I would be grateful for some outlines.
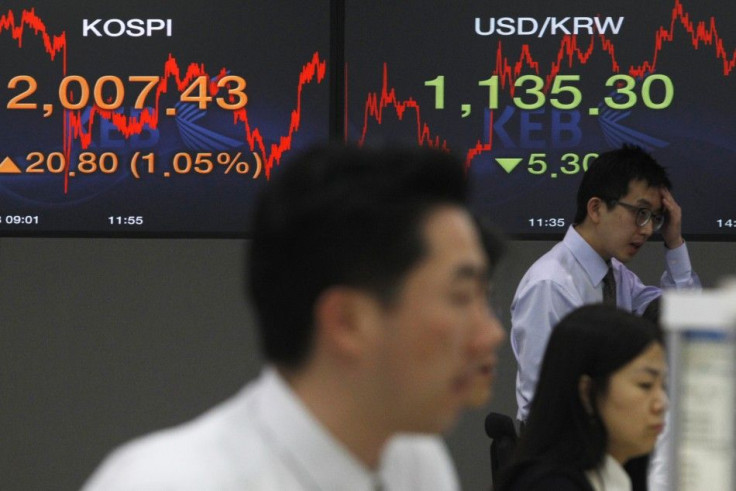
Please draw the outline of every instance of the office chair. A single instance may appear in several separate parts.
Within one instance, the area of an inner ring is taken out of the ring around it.
[[[518,438],[513,419],[509,416],[504,414],[494,412],[490,412],[485,419],[485,430],[488,437],[492,439],[490,446],[490,455],[492,482],[496,484],[498,471],[503,467],[509,463],[515,447]]]

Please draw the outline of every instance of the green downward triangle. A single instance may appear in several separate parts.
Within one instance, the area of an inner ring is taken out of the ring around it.
[[[507,173],[511,173],[515,168],[523,160],[520,158],[495,158],[496,161]]]

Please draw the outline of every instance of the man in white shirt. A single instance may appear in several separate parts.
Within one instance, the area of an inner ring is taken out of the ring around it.
[[[664,169],[648,154],[638,147],[627,146],[601,154],[591,165],[578,188],[576,215],[573,226],[569,228],[563,240],[535,262],[526,272],[517,289],[511,307],[511,344],[518,363],[516,390],[518,408],[517,419],[525,421],[532,400],[540,366],[550,333],[559,320],[572,310],[586,304],[608,301],[627,311],[642,314],[650,302],[661,295],[661,288],[699,288],[700,281],[692,269],[687,247],[681,233],[682,211],[670,192],[671,184]],[[665,248],[665,269],[659,287],[644,285],[637,275],[625,266],[656,230],[661,232]],[[611,296],[604,299],[604,283],[609,270],[613,277]]]
[[[253,239],[248,250],[249,287],[260,325],[261,343],[268,363],[260,377],[230,399],[192,421],[128,443],[109,456],[85,484],[85,491],[185,489],[247,490],[450,490],[459,488],[454,468],[438,434],[450,428],[465,405],[477,403],[477,382],[493,373],[497,348],[505,336],[486,299],[490,270],[498,259],[499,247],[466,210],[467,185],[462,162],[444,153],[424,150],[373,150],[335,147],[314,150],[280,168],[259,199],[253,221]]]
[[[701,288],[700,280],[692,268],[687,247],[681,233],[682,211],[670,191],[672,186],[664,168],[650,155],[639,147],[625,146],[601,154],[591,165],[581,181],[577,194],[577,208],[573,226],[569,228],[563,240],[535,262],[526,272],[517,289],[511,305],[511,343],[518,365],[516,383],[517,419],[522,422],[526,420],[533,397],[544,352],[553,327],[569,312],[585,304],[607,302],[641,315],[649,304],[661,295],[662,288]],[[658,286],[647,286],[626,265],[656,230],[662,234],[665,250],[665,269]],[[664,479],[662,455],[658,455],[650,483]]]

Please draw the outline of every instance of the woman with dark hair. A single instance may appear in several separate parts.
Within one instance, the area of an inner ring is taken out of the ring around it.
[[[545,354],[538,383],[529,416],[511,465],[505,469],[495,487],[495,491],[570,490],[619,490],[646,489],[646,469],[639,469],[636,475],[628,475],[623,466],[632,459],[650,453],[663,428],[668,399],[665,391],[666,361],[661,328],[650,321],[611,306],[594,304],[581,307],[564,317],[553,330]]]

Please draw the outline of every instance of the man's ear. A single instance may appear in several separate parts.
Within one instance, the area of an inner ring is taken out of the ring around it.
[[[602,199],[598,197],[593,197],[588,200],[587,205],[587,214],[590,218],[593,223],[597,224],[601,221],[601,216],[602,208],[606,206],[606,205]]]
[[[578,387],[579,395],[582,404],[585,411],[588,415],[594,415],[593,402],[591,396],[593,381],[589,375],[582,375],[579,380]]]
[[[375,334],[374,326],[380,311],[379,302],[367,293],[359,289],[345,286],[334,286],[322,292],[314,305],[315,353],[323,350],[337,357],[347,359],[359,357]]]

